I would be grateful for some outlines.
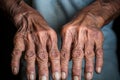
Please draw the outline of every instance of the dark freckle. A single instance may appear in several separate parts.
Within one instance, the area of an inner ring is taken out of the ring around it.
[[[65,53],[63,55],[65,58]]]
[[[66,56],[64,52],[62,54],[63,59],[64,58],[66,57]]]

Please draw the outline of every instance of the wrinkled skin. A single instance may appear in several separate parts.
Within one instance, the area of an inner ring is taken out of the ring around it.
[[[113,19],[120,14],[120,8],[119,3],[120,5],[120,0],[101,0],[97,0],[91,4],[90,5],[86,7],[78,13],[79,14],[75,16],[72,21],[71,21],[63,27],[63,29],[61,33],[62,41],[61,58],[61,68],[62,78],[63,80],[67,78],[68,74],[68,64],[69,60],[72,60],[72,79],[75,80],[81,80],[82,62],[83,58],[85,61],[85,66],[84,70],[85,78],[87,80],[91,80],[93,77],[93,73],[95,69],[97,73],[100,73],[102,69],[103,63],[103,45],[104,37],[102,32],[101,31],[102,26],[106,24],[112,20]]]
[[[60,54],[58,50],[57,43],[57,36],[54,30],[50,28],[43,18],[42,18],[40,14],[34,10],[30,8],[26,11],[23,13],[16,14],[14,18],[15,25],[17,26],[18,30],[15,36],[14,41],[14,48],[12,56],[12,62],[11,64],[13,73],[16,74],[20,71],[19,70],[20,59],[22,55],[22,51],[23,52],[25,53],[25,57],[24,55],[27,65],[26,71],[28,80],[35,80],[36,73],[35,70],[35,62],[37,62],[39,76],[39,80],[48,80],[49,78],[48,64],[50,63],[50,64],[52,68],[52,75],[54,80],[59,80],[60,78]]]
[[[62,42],[61,55],[60,55],[59,51],[57,47],[57,37],[55,31],[50,28],[46,22],[39,13],[30,7],[26,4],[25,4],[23,0],[7,0],[9,1],[4,0],[0,0],[0,8],[4,10],[11,16],[14,23],[18,30],[15,36],[14,41],[14,48],[12,56],[12,62],[11,64],[13,73],[16,74],[19,72],[19,68],[20,60],[21,57],[23,52],[25,53],[25,59],[27,63],[26,65],[27,65],[26,71],[28,80],[35,80],[36,76],[35,71],[35,62],[37,62],[39,76],[39,80],[48,80],[49,76],[48,71],[48,62],[52,68],[52,75],[54,80],[60,80],[61,76],[60,72],[61,74],[62,72],[62,78],[63,80],[67,78],[68,74],[68,63],[70,59],[71,59],[73,63],[72,68],[72,79],[75,80],[80,80],[81,78],[81,74],[82,60],[85,59],[85,76],[86,80],[91,80],[93,76],[93,72],[95,67],[96,72],[100,73],[103,65],[103,51],[102,47],[103,43],[103,35],[100,29],[103,25],[107,23],[111,20],[118,16],[120,13],[120,8],[119,3],[120,5],[120,0],[96,0],[94,3],[87,7],[82,11],[71,21],[64,26],[62,32],[61,31]],[[95,59],[95,65],[94,62],[94,57]],[[60,56],[61,56],[61,60],[60,61]]]
[[[61,63],[62,75],[62,79],[66,79],[66,78],[68,74],[68,63],[71,58],[73,63],[72,66],[72,76],[73,80],[81,80],[82,62],[83,59],[85,59],[85,76],[86,80],[91,80],[93,76],[94,68],[94,58],[96,58],[95,65],[96,65],[95,68],[98,73],[100,73],[102,68],[103,62],[103,50],[102,46],[103,42],[103,33],[102,33],[100,28],[96,26],[98,25],[98,24],[96,20],[92,15],[83,13],[85,14],[80,14],[77,16],[70,22],[64,26],[61,35],[62,33],[62,41],[61,58]]]

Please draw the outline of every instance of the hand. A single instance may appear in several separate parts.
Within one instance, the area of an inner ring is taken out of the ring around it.
[[[50,65],[52,68],[52,75],[54,80],[59,80],[60,78],[61,71],[60,68],[60,54],[57,45],[57,36],[54,30],[53,30],[49,27],[45,21],[38,12],[29,7],[27,7],[28,9],[25,8],[28,11],[24,11],[24,13],[20,13],[15,15],[14,18],[14,22],[18,30],[15,36],[14,41],[14,48],[12,56],[12,63],[11,61],[12,70],[14,74],[18,74],[19,70],[20,59],[24,50],[25,54],[25,59],[27,64],[26,71],[28,80],[35,80],[36,73],[35,70],[35,62],[37,62],[39,76],[39,80],[48,80],[49,78],[48,72],[49,74],[48,67],[48,61],[50,61]],[[24,9],[24,8],[22,9],[23,11]]]
[[[71,58],[72,60],[72,76],[73,80],[81,80],[82,63],[83,57],[85,60],[85,79],[87,80],[91,80],[93,76],[94,68],[94,58],[95,60],[95,68],[98,73],[100,73],[102,68],[103,62],[103,47],[102,49],[103,41],[103,34],[99,28],[101,24],[99,24],[101,20],[97,20],[102,18],[97,18],[97,17],[91,14],[81,13],[77,16],[70,22],[63,27],[62,34],[62,41],[61,58],[61,64],[62,78],[63,80],[67,78],[68,72],[68,63]]]

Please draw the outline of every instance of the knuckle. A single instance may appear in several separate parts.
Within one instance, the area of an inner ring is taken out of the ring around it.
[[[60,59],[60,54],[58,50],[51,50],[49,55],[50,59]]]
[[[38,32],[38,35],[42,36],[45,35],[43,36],[47,35],[47,31],[46,30],[42,30]]]
[[[89,58],[90,57],[94,57],[95,55],[93,51],[91,50],[87,50],[86,49],[85,54],[86,59],[88,57]]]
[[[43,50],[44,51],[38,51],[37,56],[37,61],[48,61],[48,56],[47,51]]]
[[[14,40],[14,48],[15,50],[24,51],[25,48],[24,41],[19,39],[18,40]]]
[[[74,29],[72,27],[74,26],[69,25],[65,25],[64,27],[63,25],[62,33],[69,33]]]
[[[21,55],[21,50],[17,49],[14,49],[13,54],[12,52],[12,56],[17,56]]]
[[[83,50],[81,49],[74,49],[72,54],[72,58],[76,58],[74,59],[79,58],[83,58],[84,54],[83,56]]]
[[[78,27],[77,31],[80,36],[81,32],[83,34],[85,34],[87,30],[86,27]]]
[[[45,41],[49,38],[48,37],[47,31],[43,30],[41,31],[39,31],[36,36],[36,39],[39,43],[39,41],[42,42],[40,41]]]
[[[56,33],[53,29],[49,29],[48,33],[52,35],[56,35]]]
[[[50,31],[48,32],[51,39],[53,40],[57,40],[57,35],[55,31],[51,29],[52,30],[48,30]]]
[[[25,55],[25,59],[30,59],[35,58],[35,52],[31,50],[28,50]]]
[[[67,39],[71,40],[73,40],[71,39],[75,36],[73,34],[75,33],[71,30],[67,30],[67,31],[62,33],[62,37],[63,41],[65,39],[69,40]]]
[[[103,57],[103,49],[97,49],[96,51],[96,55],[99,57]]]
[[[21,33],[17,33],[14,37],[14,43],[23,41],[23,34]]]

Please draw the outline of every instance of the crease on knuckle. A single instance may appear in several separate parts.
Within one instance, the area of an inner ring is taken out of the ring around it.
[[[79,48],[80,49],[74,49],[72,53],[72,58],[74,59],[78,59],[83,58],[84,54],[83,55],[83,50]]]
[[[94,52],[91,50],[86,50],[85,52],[85,56],[86,58],[90,58],[95,56]]]
[[[53,51],[53,48],[50,52],[49,57],[52,59],[60,59],[60,52],[58,50],[54,49]]]
[[[21,54],[21,50],[18,49],[14,49],[13,54],[12,52],[12,56],[20,56]]]
[[[28,50],[25,55],[25,59],[28,60],[30,60],[35,59],[36,55],[35,57],[35,52],[31,50]]]
[[[103,49],[101,48],[102,49],[97,49],[96,52],[96,56],[99,57],[103,57]]]
[[[43,50],[39,51],[38,50],[37,57],[37,61],[39,62],[43,62],[48,61],[48,55],[47,51]]]

